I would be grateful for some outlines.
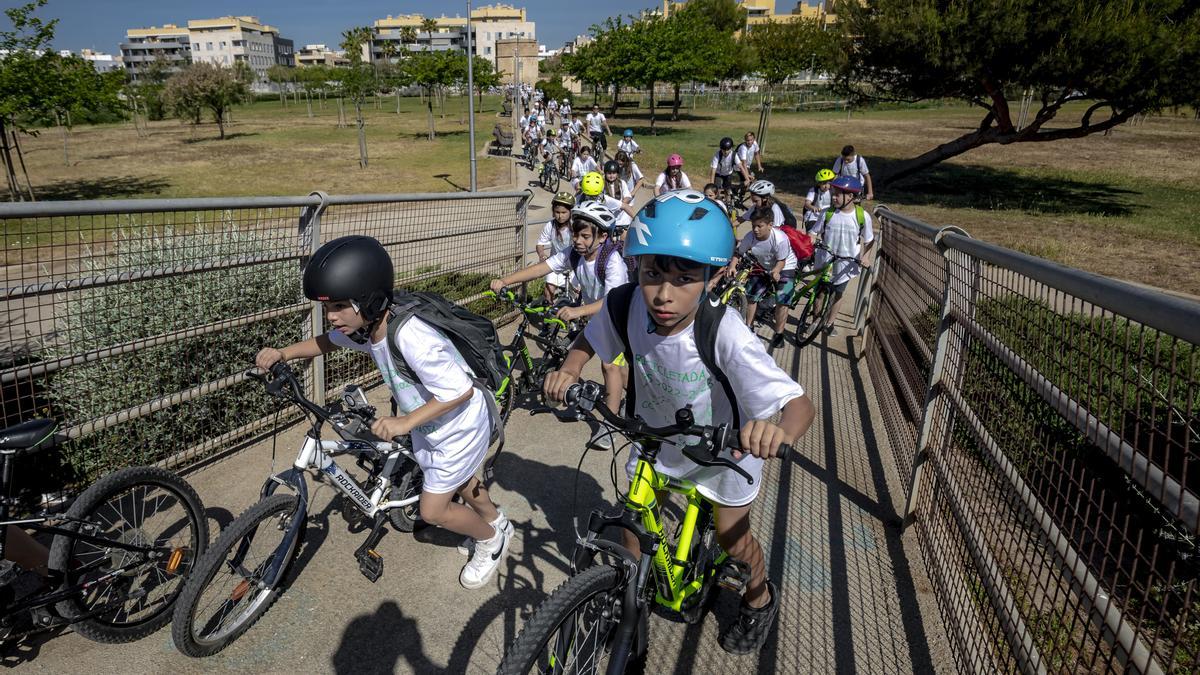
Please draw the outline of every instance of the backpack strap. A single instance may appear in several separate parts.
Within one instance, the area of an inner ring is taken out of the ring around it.
[[[420,379],[405,359],[397,345],[396,338],[399,330],[413,317],[416,308],[420,301],[412,296],[406,296],[393,303],[389,308],[390,316],[388,320],[387,333],[388,346],[394,365],[399,373],[410,382],[419,383]]]
[[[633,295],[637,287],[637,283],[628,283],[614,289],[607,294],[605,301],[610,319],[616,332],[622,343],[624,356],[632,371],[634,361],[632,350],[628,335],[629,316]],[[631,416],[636,409],[634,378],[631,371],[627,384],[625,395],[626,400],[625,405],[626,416]]]

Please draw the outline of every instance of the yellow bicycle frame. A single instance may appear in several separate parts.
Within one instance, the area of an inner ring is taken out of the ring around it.
[[[655,578],[657,582],[656,601],[661,605],[676,612],[680,611],[685,601],[703,587],[705,579],[697,578],[685,583],[684,578],[694,536],[704,535],[696,532],[697,521],[706,500],[697,490],[694,483],[658,474],[650,463],[639,458],[625,507],[638,514],[645,529],[659,541],[652,560]],[[685,496],[687,503],[674,556],[670,556],[669,544],[660,518],[656,491],[666,490]],[[722,550],[714,563],[714,569],[726,560],[727,554]]]

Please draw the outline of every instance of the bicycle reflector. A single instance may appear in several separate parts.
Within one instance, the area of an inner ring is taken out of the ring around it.
[[[184,553],[184,548],[175,548],[172,552],[167,562],[166,571],[170,574],[175,574],[177,571],[183,559]]]

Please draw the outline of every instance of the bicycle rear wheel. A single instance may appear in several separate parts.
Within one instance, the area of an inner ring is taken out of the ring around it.
[[[617,630],[626,583],[616,569],[606,564],[589,568],[564,582],[544,601],[508,649],[498,671],[498,675],[524,675],[528,673],[568,673],[586,675],[606,672],[613,640]],[[636,667],[635,657],[631,657],[630,665]]]
[[[76,622],[73,628],[86,638],[103,643],[121,643],[140,639],[158,630],[171,619],[171,609],[208,542],[208,530],[203,505],[193,488],[174,473],[154,467],[132,467],[109,474],[85,490],[66,513],[66,517],[85,523],[71,522],[66,529],[119,542],[158,549],[164,555],[139,561],[139,553],[58,535],[53,540],[48,567],[62,571],[66,587],[86,585],[79,594],[55,605],[60,615],[68,619],[94,612],[99,614]]]
[[[798,347],[802,347],[812,342],[820,332],[824,325],[833,303],[832,294],[827,284],[821,283],[813,291],[813,295],[799,315],[796,335]]]
[[[222,650],[245,632],[265,613],[278,597],[280,586],[297,551],[305,529],[302,523],[298,535],[287,541],[292,519],[298,515],[298,496],[291,493],[277,494],[267,497],[248,509],[227,527],[197,565],[193,575],[185,586],[173,616],[172,637],[178,651],[193,657],[209,656]]]

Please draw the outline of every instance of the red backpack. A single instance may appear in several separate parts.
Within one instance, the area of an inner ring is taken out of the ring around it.
[[[807,261],[813,257],[815,251],[813,241],[809,235],[793,226],[785,224],[779,228],[787,237],[793,253],[795,256],[799,265],[803,265]]]

